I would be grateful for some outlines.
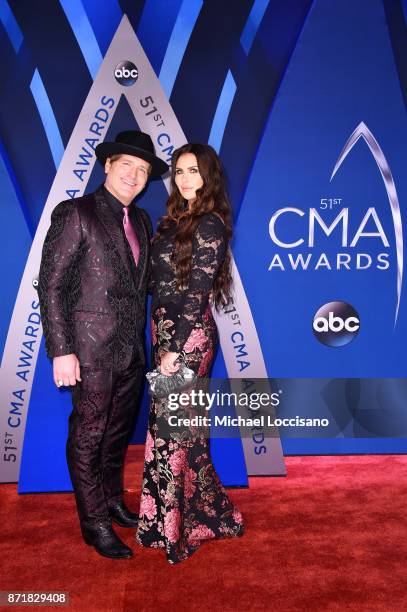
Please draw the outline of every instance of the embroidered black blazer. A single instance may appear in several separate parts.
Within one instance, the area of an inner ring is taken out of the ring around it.
[[[62,202],[54,210],[51,217],[51,224],[44,243],[38,287],[43,327],[48,357],[53,357],[73,353],[77,355],[81,365],[99,368],[126,368],[134,356],[144,362],[144,335],[147,281],[152,228],[150,219],[146,211],[133,205],[131,220],[136,230],[140,245],[140,257],[137,267],[120,224],[106,200],[101,186],[95,193]]]

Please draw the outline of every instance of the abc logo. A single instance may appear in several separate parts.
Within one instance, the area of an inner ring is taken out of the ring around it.
[[[114,73],[117,82],[123,86],[130,86],[134,84],[137,80],[138,76],[138,70],[136,66],[131,62],[126,60],[120,62],[116,67]]]
[[[334,301],[336,302],[330,302],[324,305],[316,312],[313,322],[313,331],[316,338],[322,343],[328,346],[335,347],[347,345],[357,336],[360,326],[359,316],[356,310],[350,305],[344,302]]]

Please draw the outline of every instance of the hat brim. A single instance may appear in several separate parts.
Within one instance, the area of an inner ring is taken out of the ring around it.
[[[107,159],[112,156],[118,154],[124,154],[136,156],[148,162],[152,167],[150,178],[159,178],[169,170],[169,166],[162,160],[156,156],[143,149],[122,143],[108,142],[98,144],[95,150],[96,157],[101,164],[104,165]]]

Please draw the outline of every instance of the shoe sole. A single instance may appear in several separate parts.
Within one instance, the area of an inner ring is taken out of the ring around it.
[[[120,556],[116,556],[107,554],[100,551],[90,542],[85,539],[85,543],[89,546],[93,546],[93,547],[98,554],[105,557],[113,559],[119,559],[130,558],[134,555],[133,554],[132,552],[126,555]]]
[[[128,555],[118,556],[114,556],[103,553],[94,547],[95,551],[101,556],[112,559],[128,559],[132,557],[133,557],[133,553],[132,553]]]

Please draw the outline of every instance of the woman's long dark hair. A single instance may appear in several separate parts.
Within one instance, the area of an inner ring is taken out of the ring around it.
[[[211,146],[204,144],[186,144],[175,151],[172,156],[171,191],[167,204],[167,214],[161,218],[155,240],[159,237],[164,230],[176,225],[175,244],[173,255],[173,260],[176,270],[176,285],[179,290],[186,287],[190,273],[193,237],[201,216],[210,212],[214,213],[220,217],[224,223],[227,236],[230,242],[232,235],[232,214],[230,202],[226,191],[225,178],[220,161],[215,151]],[[181,195],[175,181],[177,162],[180,157],[188,152],[196,156],[199,172],[203,181],[203,186],[196,191],[196,199],[188,205],[186,201]],[[216,275],[212,290],[212,300],[217,309],[227,304],[230,297],[232,284],[230,251],[228,248],[226,256]]]

